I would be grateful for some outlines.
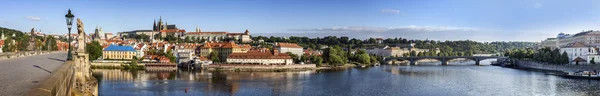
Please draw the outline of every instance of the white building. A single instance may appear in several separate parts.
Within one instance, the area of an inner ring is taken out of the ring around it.
[[[560,49],[560,53],[565,52],[568,54],[569,60],[571,63],[571,64],[575,64],[575,62],[571,62],[577,58],[581,58],[585,60],[588,63],[590,63],[593,57],[596,61],[600,60],[600,58],[597,54],[597,50],[595,47],[591,47],[584,44],[580,42],[575,42],[577,43],[573,43],[567,44]]]
[[[558,40],[558,46],[565,46],[568,44],[576,42],[580,42],[588,46],[592,46],[596,47],[600,46],[600,31],[595,31],[591,30],[589,31],[580,32],[578,33],[573,35],[567,34],[562,33],[557,36]]]
[[[145,44],[141,43],[139,44],[134,44],[133,47],[135,48],[136,52],[136,57],[140,58],[144,56],[145,56],[145,51],[147,50],[148,46]]]
[[[280,42],[275,44],[274,49],[279,50],[281,54],[282,53],[285,53],[290,52],[298,56],[299,57],[303,55],[304,53],[303,47],[300,46],[294,43],[282,43]]]
[[[174,52],[178,63],[184,63],[193,60],[195,57],[196,59],[195,49],[201,44],[197,44],[187,43],[185,44],[178,44],[175,46],[175,50]]]

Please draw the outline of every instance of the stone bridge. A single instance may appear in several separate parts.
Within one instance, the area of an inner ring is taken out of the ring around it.
[[[423,59],[434,59],[439,61],[443,64],[441,65],[448,65],[448,61],[455,59],[462,58],[468,59],[472,60],[476,62],[475,64],[478,65],[480,65],[480,61],[487,59],[500,58],[506,58],[508,57],[498,56],[419,56],[417,57],[398,57],[384,58],[384,61],[387,62],[391,61],[392,60],[405,60],[410,62],[410,65],[416,65],[416,62]]]

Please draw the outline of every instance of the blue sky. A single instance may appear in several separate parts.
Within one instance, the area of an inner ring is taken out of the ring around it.
[[[163,20],[170,24],[175,24],[180,28],[193,32],[198,25],[203,31],[218,31],[241,32],[248,28],[253,35],[278,36],[308,36],[312,37],[329,35],[346,36],[363,39],[370,37],[400,37],[412,39],[451,40],[502,41],[539,41],[549,37],[555,37],[559,32],[570,33],[575,33],[585,30],[600,30],[600,1],[596,0],[172,0],[168,1],[150,0],[2,0],[0,8],[0,27],[4,27],[27,31],[34,27],[51,34],[63,34],[67,33],[64,16],[70,7],[77,18],[81,18],[85,25],[85,29],[87,33],[93,32],[96,25],[102,26],[105,32],[117,32],[152,28],[153,20],[162,16]]]

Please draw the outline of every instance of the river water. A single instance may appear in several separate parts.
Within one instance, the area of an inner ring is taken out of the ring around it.
[[[402,95],[417,96],[484,96],[547,95],[577,96],[586,95],[600,95],[600,80],[589,80],[571,79],[548,75],[541,71],[536,71],[506,68],[487,65],[477,66],[472,64],[459,64],[444,66],[433,65],[401,66],[387,65],[369,68],[354,68],[342,71],[324,72],[222,72],[193,71],[183,70],[154,72],[150,71],[131,71],[100,69],[93,70],[93,74],[100,80],[99,95],[104,96],[200,96],[204,95],[209,96],[268,96],[272,95],[281,96],[394,96]]]

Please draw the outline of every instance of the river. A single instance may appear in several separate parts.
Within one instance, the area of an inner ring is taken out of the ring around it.
[[[185,70],[155,72],[141,71],[130,71],[99,69],[93,70],[94,74],[99,80],[99,95],[104,96],[203,96],[228,96],[232,95],[241,96],[267,96],[271,95],[282,96],[376,96],[395,96],[399,95],[420,96],[493,96],[497,95],[504,96],[527,95],[556,95],[569,96],[596,95],[600,94],[600,81],[596,80],[569,79],[545,74],[546,72],[506,68],[488,65],[478,66],[471,64],[463,64],[443,66],[425,64],[414,66],[402,66],[386,65],[369,68],[354,68],[342,71],[326,72],[224,72],[189,71]]]

